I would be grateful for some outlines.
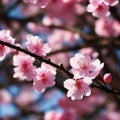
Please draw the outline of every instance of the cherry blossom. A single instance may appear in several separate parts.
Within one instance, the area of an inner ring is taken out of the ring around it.
[[[26,38],[27,38],[27,42],[26,43],[27,49],[31,52],[36,54],[40,56],[47,56],[45,55],[51,51],[51,49],[48,44],[49,43],[44,44],[42,43],[40,38],[38,36],[34,36],[30,34],[28,34]]]
[[[34,70],[35,70],[36,67],[33,65],[33,62],[36,60],[34,58],[28,55],[21,53],[18,54],[13,56],[13,65],[15,66],[14,71],[15,72],[13,76],[15,78],[19,77],[21,80],[25,80],[24,79],[28,80],[32,80],[35,74]]]
[[[92,79],[93,79],[99,74],[101,69],[103,68],[104,64],[99,62],[101,61],[98,59],[93,59],[93,60],[89,57],[91,56],[80,54],[81,53],[77,53],[73,58],[70,58],[70,64],[72,67],[72,72],[74,73],[74,77],[77,78],[85,77],[86,76]]]
[[[0,33],[0,40],[6,42],[13,44],[14,44],[15,40],[10,34],[10,30],[1,30]],[[0,44],[0,61],[2,61],[8,53],[10,53],[12,49],[3,45]]]
[[[96,17],[105,17],[110,15],[109,8],[109,6],[104,3],[103,0],[90,0],[90,4],[87,6],[87,10],[88,12],[92,12],[92,15]]]
[[[36,76],[34,77],[33,86],[34,84],[34,89],[38,92],[44,92],[47,87],[51,87],[54,86],[55,82],[54,80],[55,80],[56,69],[50,66],[43,63],[42,63],[41,67],[36,69]]]
[[[120,22],[118,22],[118,21],[111,18],[102,18],[97,20],[96,19],[95,26],[95,30],[96,34],[102,37],[115,37],[119,35],[120,35]]]
[[[92,80],[89,78],[86,77],[82,79],[76,79],[78,80],[72,79],[68,79],[64,81],[64,86],[67,90],[68,88],[67,97],[71,97],[72,100],[78,99],[79,100],[83,98],[83,96],[90,96],[91,92],[89,85],[92,83]]]
[[[89,0],[90,4],[87,6],[87,10],[88,12],[92,12],[92,15],[96,17],[106,17],[110,15],[109,7],[112,6],[114,6],[118,4],[119,2],[119,0]]]
[[[120,115],[118,97],[112,96],[115,95],[120,96],[119,86],[118,82],[120,78],[119,74],[120,68],[118,64],[119,63],[120,45],[120,23],[119,19],[120,11],[119,4],[120,6],[120,0],[0,0],[0,61],[6,57],[6,59],[0,63],[0,118],[5,120],[14,119],[20,119],[37,120],[41,119],[48,120],[85,120],[83,119],[92,120],[120,120]],[[1,30],[2,28],[11,29],[12,33],[16,40],[12,37],[9,30]],[[12,66],[10,64],[12,59],[13,61]],[[112,72],[107,74],[107,70]],[[103,69],[104,64],[105,61],[105,69]],[[112,74],[114,78],[112,82]],[[106,95],[108,93],[113,95]],[[10,69],[13,67],[13,70]],[[102,73],[100,73],[102,69]]]

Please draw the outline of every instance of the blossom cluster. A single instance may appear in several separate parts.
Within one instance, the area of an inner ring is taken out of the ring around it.
[[[31,57],[31,56],[21,52],[17,52],[14,50],[6,46],[2,45],[0,45],[0,60],[3,60],[8,53],[12,52],[16,55],[13,56],[13,65],[15,66],[14,70],[14,74],[13,77],[15,78],[19,78],[21,80],[25,80],[32,81],[33,79],[33,85],[36,91],[41,92],[42,92],[48,87],[50,87],[54,85],[55,84],[54,79],[55,81],[56,69],[49,65],[44,63],[43,63],[40,65],[42,66],[37,68],[34,64],[35,60],[35,58]],[[26,44],[28,51],[29,51],[36,54],[36,55],[43,56],[45,57],[47,53],[49,53],[51,49],[47,43],[45,44],[42,43],[40,38],[37,36],[35,36],[28,34],[26,37],[27,40],[25,44]],[[11,37],[10,32],[9,30],[1,30],[0,33],[0,40],[14,45],[15,39]]]
[[[70,59],[70,64],[72,67],[72,69],[71,70],[74,75],[74,78],[72,79],[67,79],[64,83],[64,87],[69,90],[68,91],[67,95],[69,98],[70,96],[72,100],[78,99],[82,99],[84,95],[85,96],[90,96],[91,92],[90,87],[89,87],[91,84],[93,79],[99,74],[101,69],[103,68],[104,64],[99,62],[101,61],[99,59],[95,59],[93,60],[89,57],[91,56],[80,54],[82,53],[79,53],[74,56],[74,57]]]
[[[11,52],[14,53],[13,59],[14,73],[13,77],[15,78],[19,78],[21,80],[25,80],[32,81],[33,79],[33,83],[34,89],[38,92],[43,92],[47,89],[45,88],[51,87],[55,85],[55,76],[57,72],[56,73],[56,68],[51,65],[42,62],[39,68],[39,65],[38,67],[34,65],[36,59],[28,54],[23,53],[25,52],[17,51],[17,52],[9,47],[4,45],[0,45],[0,56],[1,60],[3,60],[7,54]],[[73,78],[66,79],[64,82],[64,86],[67,90],[68,88],[67,97],[71,97],[72,100],[78,99],[78,100],[83,98],[83,96],[90,96],[91,92],[90,86],[92,83],[93,79],[95,79],[99,74],[104,65],[104,63],[101,63],[100,60],[95,57],[96,58],[91,59],[90,55],[85,55],[81,53],[76,53],[74,57],[70,58],[70,64],[72,68],[70,71],[74,75]],[[25,48],[30,52],[44,58],[47,58],[47,55],[51,50],[49,42],[47,43],[42,43],[42,41],[38,36],[34,36],[30,34],[29,33],[26,37]],[[1,30],[0,33],[1,37],[0,40],[11,44],[14,45],[15,45],[15,40],[12,36],[11,38],[10,31],[8,30]],[[106,84],[108,84],[111,82],[112,78],[111,74],[106,74],[103,79]],[[23,47],[19,45],[21,49]]]
[[[0,33],[0,40],[6,42],[13,44],[14,44],[15,40],[12,36],[11,38],[10,31],[8,30],[1,30]],[[4,59],[6,55],[10,53],[11,51],[11,49],[3,45],[0,45],[0,61]]]

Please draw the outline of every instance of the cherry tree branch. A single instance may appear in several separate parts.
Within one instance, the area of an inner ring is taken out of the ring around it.
[[[22,48],[11,44],[3,41],[0,41],[0,44],[4,45],[8,47],[12,48],[16,50],[24,53],[31,56],[32,57],[33,57],[41,61],[41,62],[45,62],[45,63],[50,65],[58,69],[63,71],[65,74],[71,78],[73,78],[73,75],[65,69],[63,65],[61,64],[62,65],[58,65],[52,62],[51,61],[50,59],[46,59],[42,57],[28,51],[24,49],[22,49]]]
[[[59,70],[60,70],[64,73],[70,78],[74,78],[72,77],[75,76],[64,68],[63,64],[59,65],[56,64],[52,62],[51,61],[50,59],[46,59],[42,57],[28,51],[22,48],[11,44],[0,40],[0,44],[3,45],[7,46],[8,47],[12,48],[16,50],[24,53],[31,56],[32,57],[36,58],[37,59],[42,62],[46,62],[45,63],[50,65],[54,67]],[[105,91],[108,93],[113,93],[117,95],[120,95],[120,92],[116,90],[112,89],[110,89],[107,87],[100,84],[93,83],[92,82],[91,87],[95,87]],[[99,77],[96,77],[96,79],[100,80]]]
[[[63,26],[50,25],[48,26],[47,24],[47,26],[44,24],[38,19],[35,18],[40,18],[41,15],[41,18],[43,14],[42,13],[42,12],[39,13],[36,14],[36,15],[24,18],[17,18],[6,16],[4,17],[3,15],[2,19],[4,19],[10,22],[11,21],[15,21],[22,25],[24,25],[29,22],[35,22],[39,24],[41,26],[46,27],[50,29],[58,29],[65,30],[69,31],[73,33],[78,33],[80,36],[85,42],[86,45],[87,43],[87,46],[93,46],[91,47],[101,46],[99,47],[103,48],[107,46],[113,47],[119,49],[120,49],[120,36],[116,37],[107,38],[101,37],[94,35],[93,35],[86,33],[82,30],[76,26],[65,25]]]
[[[87,41],[87,43],[81,43],[81,44],[69,47],[64,47],[60,49],[53,51],[48,54],[48,56],[56,54],[63,52],[67,52],[75,50],[81,50],[79,49],[87,47],[100,48],[111,48],[112,47],[113,48],[120,49],[120,40],[118,39],[114,41],[112,40],[108,40],[104,39],[100,41],[93,41],[95,42],[91,41]]]

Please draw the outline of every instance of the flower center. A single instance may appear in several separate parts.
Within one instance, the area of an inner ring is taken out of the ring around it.
[[[78,80],[76,80],[76,84],[75,84],[78,89],[82,88],[81,87],[81,82]]]
[[[97,9],[97,11],[103,11],[103,6],[101,5],[99,5]]]
[[[27,72],[29,69],[28,65],[25,61],[22,65],[22,70],[23,72]]]
[[[81,66],[81,69],[85,70],[88,69],[88,66],[84,64],[84,65]]]
[[[37,45],[34,46],[35,52],[37,52],[38,54],[39,50],[39,46]]]
[[[4,52],[5,48],[5,46],[1,45],[0,46],[0,53]]]
[[[48,80],[45,75],[45,74],[44,72],[41,76],[42,83],[45,84],[49,81]]]

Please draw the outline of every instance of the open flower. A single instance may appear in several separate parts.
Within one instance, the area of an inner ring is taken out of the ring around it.
[[[14,68],[14,72],[15,72],[13,76],[15,78],[19,77],[21,80],[27,79],[28,80],[32,80],[35,74],[34,69],[35,71],[35,65],[34,67],[33,62],[36,60],[34,58],[28,55],[22,53],[18,53],[20,54],[14,55],[13,60],[13,65],[17,67]]]
[[[44,92],[47,87],[51,87],[54,86],[55,82],[54,79],[55,81],[56,69],[52,67],[51,66],[44,63],[42,63],[41,67],[37,69],[36,70],[36,76],[34,78],[34,83],[33,81],[34,89],[38,92]]]
[[[40,56],[47,56],[45,55],[51,51],[51,49],[47,43],[45,44],[42,43],[40,38],[38,36],[34,36],[30,34],[27,35],[27,40],[26,44],[27,48],[30,52],[34,53]]]
[[[89,57],[91,56],[86,55],[86,56],[82,54],[79,53],[77,54],[72,58],[70,60],[70,64],[72,67],[72,71],[74,74],[74,78],[79,78],[86,77],[86,76],[92,79],[93,79],[99,74],[101,69],[103,68],[104,64],[102,63],[100,63],[99,59],[95,59],[93,60]]]
[[[14,44],[15,40],[10,34],[10,30],[1,30],[0,33],[0,40],[6,42],[11,43],[9,44]],[[6,46],[0,44],[0,61],[2,61],[8,53],[10,53],[12,49]]]
[[[78,99],[79,100],[83,98],[83,96],[90,96],[91,92],[89,85],[92,83],[92,80],[89,78],[86,77],[82,79],[76,79],[78,80],[72,79],[68,79],[64,81],[64,86],[67,90],[68,88],[67,97],[71,97],[72,100]]]
[[[109,6],[105,4],[103,0],[89,0],[90,4],[87,6],[87,10],[88,12],[92,12],[92,15],[96,17],[105,17],[110,15],[109,8]]]

